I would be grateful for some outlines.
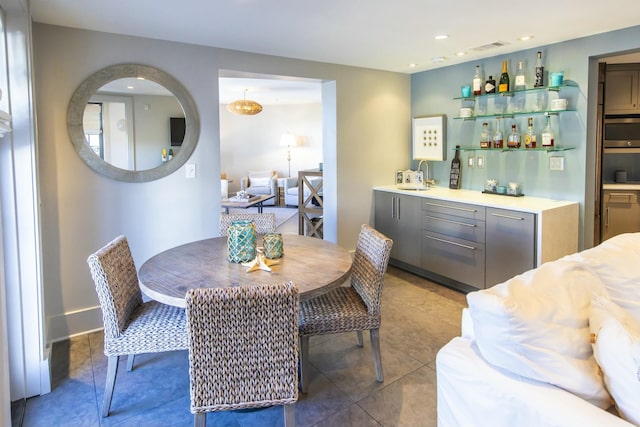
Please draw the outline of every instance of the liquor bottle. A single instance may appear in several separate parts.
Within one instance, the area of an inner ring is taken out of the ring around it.
[[[520,135],[517,131],[516,128],[516,124],[514,123],[511,127],[511,132],[508,136],[507,143],[507,147],[510,148],[520,148],[521,146],[521,140]]]
[[[489,94],[490,93],[495,93],[496,91],[496,83],[491,74],[485,84],[485,93]]]
[[[450,180],[449,188],[454,189],[459,189],[461,184],[461,166],[459,145],[456,146],[455,156],[451,163]]]
[[[165,163],[167,160],[167,152],[166,148],[163,148],[161,152],[161,157],[162,163]]]
[[[169,149],[168,154],[168,160],[171,160],[173,156],[173,149]]]
[[[546,125],[541,135],[542,142],[542,146],[545,147],[553,147],[554,145],[554,134],[550,124],[550,116],[547,114],[545,114],[546,118]]]
[[[518,70],[515,79],[515,85],[514,90],[517,91],[525,90],[526,88],[526,82],[524,70],[522,61],[519,61],[518,66]]]
[[[488,127],[488,123],[484,121],[483,125],[483,129],[480,136],[480,147],[483,148],[491,148],[491,138],[490,133]]]
[[[493,136],[493,148],[503,148],[503,134],[501,128],[500,121],[500,117],[496,117],[496,130]]]
[[[482,79],[480,71],[480,66],[477,65],[476,68],[474,77],[472,82],[473,94],[474,96],[481,95],[482,85]]]
[[[535,70],[535,80],[534,87],[543,87],[544,85],[544,69],[542,61],[542,54],[539,50],[537,53],[536,65]]]
[[[527,130],[525,134],[525,148],[536,148],[536,134],[533,128],[533,118],[529,116],[528,121],[528,126]]]
[[[507,70],[507,63],[506,59],[503,63],[502,67],[502,71],[499,82],[498,88],[498,92],[502,93],[505,92],[509,92],[510,86],[509,76]]]

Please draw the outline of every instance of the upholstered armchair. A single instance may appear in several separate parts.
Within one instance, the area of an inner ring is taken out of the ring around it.
[[[298,178],[295,177],[291,178],[287,178],[284,183],[284,193],[285,205],[290,206],[298,206],[299,202],[299,197]],[[322,181],[323,177],[310,177],[309,181],[315,188],[319,187],[318,181]],[[307,198],[311,194],[308,188],[304,188],[304,197]]]
[[[277,172],[270,170],[266,171],[249,171],[248,175],[241,178],[240,189],[254,195],[272,195],[276,196],[278,191],[277,182]],[[274,198],[264,202],[263,205],[275,205],[276,201],[275,196]]]

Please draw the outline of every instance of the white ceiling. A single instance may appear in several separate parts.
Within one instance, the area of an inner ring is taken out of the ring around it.
[[[30,0],[33,21],[57,25],[232,49],[236,50],[406,73],[412,73],[536,47],[640,24],[640,6],[637,0],[547,0],[498,2],[471,0],[325,0],[318,2],[287,0],[154,0],[117,1],[92,0]],[[502,41],[504,46],[478,51],[474,48]],[[447,40],[434,40],[437,34],[448,34]],[[523,35],[534,36],[526,42],[518,39]],[[437,57],[446,58],[440,62],[432,62]],[[465,56],[456,56],[456,52],[466,52]],[[251,99],[251,88],[246,96]]]

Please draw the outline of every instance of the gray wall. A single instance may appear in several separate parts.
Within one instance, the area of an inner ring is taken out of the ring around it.
[[[395,169],[409,167],[410,109],[410,79],[409,75],[297,60],[191,45],[58,27],[35,23],[33,27],[35,75],[39,141],[39,165],[41,188],[43,279],[49,340],[53,340],[101,327],[102,321],[95,291],[86,262],[88,255],[119,234],[124,234],[128,237],[137,266],[158,252],[180,244],[217,235],[219,216],[220,131],[217,81],[219,69],[313,78],[325,81],[322,87],[335,88],[335,111],[323,111],[323,138],[335,133],[338,145],[324,147],[325,187],[336,196],[326,201],[326,233],[347,249],[355,247],[360,225],[371,221],[372,186],[392,183]],[[73,149],[66,131],[66,111],[72,93],[85,78],[103,67],[129,61],[158,67],[178,79],[193,96],[199,111],[201,123],[200,141],[189,163],[197,164],[197,179],[185,179],[184,167],[168,177],[149,183],[122,183],[98,176],[82,162]],[[325,99],[334,95],[322,92]]]
[[[558,153],[521,153],[475,152],[485,157],[486,165],[484,169],[469,169],[465,164],[471,152],[463,152],[462,188],[481,191],[486,178],[496,178],[501,182],[517,181],[522,184],[525,195],[580,201],[580,225],[579,248],[590,247],[593,243],[593,204],[594,186],[597,59],[617,53],[640,48],[640,26],[513,53],[412,75],[412,116],[444,113],[448,116],[447,126],[448,138],[447,161],[431,163],[431,174],[443,185],[447,185],[454,145],[478,145],[483,120],[473,121],[454,120],[459,114],[462,101],[452,99],[460,96],[460,84],[470,83],[477,64],[483,69],[485,79],[490,73],[498,81],[503,59],[509,61],[510,78],[513,84],[518,61],[525,61],[528,83],[531,87],[537,50],[542,50],[546,71],[564,71],[565,79],[577,83],[578,89],[563,90],[560,96],[570,98],[570,106],[577,108],[576,112],[567,112],[552,120],[555,125],[557,142],[563,145],[575,147],[574,150]],[[549,171],[548,163],[550,155],[565,157],[565,171]],[[534,115],[540,147],[539,133],[544,125],[544,117]],[[503,133],[510,129],[509,120],[503,120]],[[526,126],[526,115],[517,120],[520,126]],[[495,120],[489,120],[491,128],[495,129]],[[549,99],[557,98],[556,94],[550,93]]]

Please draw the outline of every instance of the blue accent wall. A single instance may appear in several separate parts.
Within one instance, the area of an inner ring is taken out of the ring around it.
[[[463,167],[461,188],[482,191],[486,179],[495,177],[500,183],[519,182],[525,195],[580,202],[580,248],[590,247],[593,242],[593,222],[595,185],[597,64],[601,58],[640,50],[640,25],[630,28],[545,46],[518,51],[505,55],[484,58],[480,60],[413,74],[411,82],[411,111],[413,117],[436,114],[447,114],[447,159],[443,162],[429,162],[430,177],[437,179],[437,186],[447,186],[454,146],[479,146],[480,134],[483,120],[470,121],[458,120],[460,108],[468,106],[467,101],[453,99],[460,96],[460,85],[471,83],[476,65],[480,65],[485,81],[490,74],[498,81],[503,60],[507,60],[511,83],[514,84],[518,61],[524,61],[528,88],[533,85],[536,51],[542,51],[545,71],[564,71],[564,79],[577,84],[577,88],[564,89],[558,94],[554,92],[547,93],[548,101],[560,97],[569,99],[569,107],[576,112],[565,112],[551,118],[558,145],[575,147],[570,151],[552,153],[540,152],[501,152],[491,151],[461,152]],[[549,156],[564,156],[564,171],[549,171]],[[485,165],[484,169],[467,167],[468,157],[482,155]],[[541,146],[540,135],[545,123],[544,115],[532,115],[538,136],[538,146]],[[519,131],[526,129],[528,115],[518,115],[515,119]],[[506,135],[510,131],[512,119],[504,119],[502,125],[506,146]],[[536,94],[528,94],[526,110],[531,110]],[[488,112],[492,111],[493,102],[501,97],[490,97],[488,101]],[[496,119],[488,119],[491,129],[495,130]],[[418,161],[411,161],[411,167],[416,170]]]

